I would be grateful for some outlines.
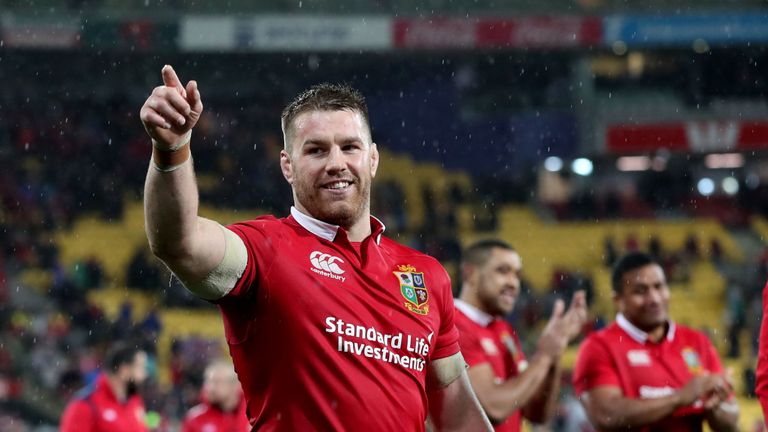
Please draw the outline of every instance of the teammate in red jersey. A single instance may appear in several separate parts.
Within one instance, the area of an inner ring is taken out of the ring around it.
[[[183,422],[181,432],[248,432],[251,428],[246,415],[245,403],[241,388],[231,362],[223,360],[217,360],[208,365],[204,373],[204,379],[201,403],[191,408],[187,413]]]
[[[146,368],[147,356],[145,352],[133,346],[118,343],[111,348],[105,357],[104,364],[105,371],[98,376],[95,382],[77,393],[73,399],[67,406],[62,416],[60,428],[61,432],[137,432],[146,431],[144,404],[137,392],[139,386],[147,376]]]
[[[631,253],[620,259],[613,270],[612,279],[614,302],[618,312],[615,322],[605,329],[590,335],[580,348],[574,375],[574,386],[592,423],[600,430],[621,429],[643,431],[700,431],[705,420],[714,431],[731,431],[737,429],[738,407],[733,398],[731,386],[723,375],[722,365],[715,349],[704,333],[673,323],[668,315],[669,290],[662,267],[650,256],[643,253]]]
[[[768,283],[763,290],[762,306],[763,310],[761,326],[759,338],[759,345],[757,365],[756,376],[756,387],[755,392],[763,409],[764,417],[768,418],[768,324],[767,320],[768,316]]]
[[[190,142],[192,130],[202,111],[201,95],[194,80],[183,86],[170,65],[162,69],[164,85],[156,87],[141,109],[141,119],[153,142],[153,155],[145,186],[146,229],[151,248],[197,296],[216,302],[222,313],[227,341],[244,392],[251,424],[259,430],[423,430],[428,412],[439,430],[483,430],[490,427],[469,384],[457,341],[449,278],[437,261],[382,236],[384,226],[370,215],[370,187],[379,163],[378,149],[372,141],[365,102],[360,93],[345,86],[322,84],[299,95],[283,112],[284,148],[279,159],[282,172],[293,189],[294,205],[288,218],[263,217],[225,228],[215,222],[198,216],[198,195],[191,159]]]
[[[468,364],[470,380],[482,405],[498,432],[520,431],[522,416],[536,423],[546,422],[553,416],[561,377],[559,359],[568,342],[579,334],[587,316],[584,292],[575,293],[569,311],[565,314],[562,300],[557,300],[552,316],[538,341],[536,353],[527,361],[515,331],[503,317],[511,313],[520,292],[520,274],[522,270],[522,261],[518,253],[507,243],[499,240],[482,240],[466,248],[462,257],[462,286],[460,298],[456,299],[456,324],[460,334],[460,343],[464,357]]]

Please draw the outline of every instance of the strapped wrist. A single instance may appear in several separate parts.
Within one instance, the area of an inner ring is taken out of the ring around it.
[[[191,160],[191,154],[190,143],[191,131],[183,137],[180,144],[168,149],[161,149],[153,138],[152,164],[154,168],[161,172],[169,172],[174,171],[186,163]]]
[[[151,140],[154,149],[163,152],[175,152],[181,150],[185,146],[189,145],[191,138],[192,131],[191,129],[185,133],[177,143],[172,146],[168,147],[162,147],[153,137]]]

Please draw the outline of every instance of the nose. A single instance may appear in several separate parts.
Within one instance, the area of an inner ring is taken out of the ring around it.
[[[510,277],[508,281],[508,286],[512,287],[516,295],[517,294],[518,294],[520,290],[521,282],[520,284],[520,279],[516,276],[510,276]]]
[[[326,164],[326,170],[328,174],[336,174],[345,170],[346,166],[343,152],[339,146],[333,145],[329,151],[328,158]]]
[[[662,303],[661,302],[662,298],[662,294],[660,290],[658,289],[650,289],[648,292],[647,300],[649,304],[657,305]]]

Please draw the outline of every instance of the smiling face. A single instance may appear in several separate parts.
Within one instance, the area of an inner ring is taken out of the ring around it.
[[[147,362],[148,360],[146,352],[142,351],[137,351],[132,358],[130,363],[123,363],[116,372],[117,377],[125,383],[126,393],[129,397],[137,393],[140,386],[147,378]]]
[[[473,292],[475,298],[472,302],[485,312],[492,315],[505,315],[512,312],[520,292],[520,277],[522,269],[522,262],[518,253],[512,250],[495,247],[491,249],[486,260],[480,265],[469,264],[466,270],[467,275],[465,288]]]
[[[292,185],[295,206],[304,213],[322,221],[347,228],[362,220],[367,221],[370,211],[370,195],[371,183],[378,165],[378,153],[376,145],[372,143],[369,128],[362,115],[356,111],[345,110],[325,111],[308,111],[298,115],[288,127],[285,135],[286,147],[281,153],[281,168],[286,180]]]
[[[218,406],[226,411],[229,411],[236,407],[239,402],[241,389],[237,376],[232,366],[223,362],[211,364],[206,370],[204,375],[203,392],[205,399],[210,403]]]
[[[614,301],[618,310],[635,326],[648,333],[658,330],[664,326],[668,319],[669,290],[663,270],[658,264],[653,263],[628,271],[623,275],[621,288],[614,296]]]

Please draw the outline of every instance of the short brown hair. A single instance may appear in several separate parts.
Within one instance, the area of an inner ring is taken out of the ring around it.
[[[464,249],[461,259],[461,264],[469,264],[479,266],[484,264],[488,259],[492,250],[497,248],[502,250],[515,251],[515,249],[508,243],[500,239],[483,239],[475,242]]]
[[[286,137],[290,124],[301,114],[311,111],[338,111],[343,110],[355,112],[359,112],[363,118],[370,134],[370,125],[367,105],[363,96],[360,92],[347,84],[320,83],[299,94],[283,111],[281,117],[281,124],[283,132]],[[286,139],[286,148],[288,143]]]
[[[493,249],[500,249],[508,251],[516,252],[513,246],[506,242],[500,239],[492,238],[477,241],[469,245],[462,251],[460,263],[461,265],[462,279],[466,277],[466,266],[482,267],[486,263],[490,256]],[[463,287],[460,283],[457,294],[460,295]]]

